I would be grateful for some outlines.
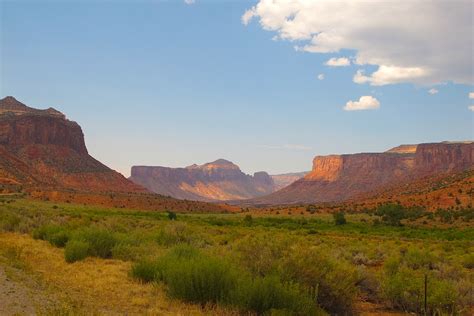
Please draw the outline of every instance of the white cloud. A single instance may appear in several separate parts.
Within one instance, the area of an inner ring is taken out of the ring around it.
[[[373,73],[369,76],[364,75],[364,70],[358,70],[354,76],[353,81],[358,84],[369,83],[374,86],[380,86],[388,84],[400,83],[404,82],[408,82],[417,78],[421,78],[425,75],[425,71],[421,68],[411,67],[406,68],[386,66],[381,65],[383,66],[379,66],[378,70]]]
[[[318,80],[324,80],[325,79],[325,75],[321,73],[322,74],[320,74],[317,76]]]
[[[467,108],[471,111],[474,111],[474,105],[472,105]]]
[[[440,91],[434,88],[430,88],[432,89],[428,90],[428,93],[432,95],[436,94]]]
[[[195,3],[195,0],[184,0],[185,4],[190,5],[191,5]]]
[[[474,92],[470,92],[469,95],[469,97],[470,99],[474,99]]]
[[[351,63],[349,59],[344,57],[340,57],[342,58],[331,58],[324,64],[328,66],[339,67],[349,66]]]
[[[356,50],[355,63],[361,65],[373,65],[379,67],[374,73],[358,76],[356,83],[366,83],[376,86],[405,82],[430,85],[451,81],[457,83],[470,84],[474,82],[472,71],[473,67],[472,0],[460,0],[454,1],[442,0],[378,1],[356,0],[260,0],[255,6],[245,12],[241,22],[247,25],[253,19],[257,19],[264,30],[276,32],[280,39],[296,42],[297,50],[318,53],[336,53],[343,49]]]
[[[360,97],[359,101],[349,101],[347,102],[345,108],[344,106],[344,110],[348,111],[367,110],[379,109],[380,105],[379,101],[375,98],[371,96],[364,96]]]
[[[262,145],[257,147],[267,149],[286,150],[301,151],[311,150],[313,148],[304,145],[296,144],[286,144],[282,145]]]

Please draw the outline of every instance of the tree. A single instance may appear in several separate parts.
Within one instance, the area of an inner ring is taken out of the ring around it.
[[[246,226],[251,226],[253,222],[253,219],[251,215],[249,214],[247,214],[244,219],[244,222]]]
[[[338,212],[334,213],[333,214],[334,221],[336,225],[343,225],[347,223],[344,212],[340,211],[342,212]]]
[[[394,226],[402,226],[401,220],[405,218],[406,217],[406,213],[402,205],[396,204],[386,204],[381,206],[377,209],[376,215],[378,215],[382,217],[382,221],[389,225]]]
[[[169,220],[177,220],[177,214],[174,212],[170,211],[166,212],[168,213],[168,216]]]

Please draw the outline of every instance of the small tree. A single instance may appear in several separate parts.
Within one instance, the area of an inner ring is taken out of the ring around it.
[[[405,218],[406,218],[406,214],[405,209],[401,205],[391,203],[393,204],[387,204],[380,206],[377,210],[376,215],[382,216],[382,218],[383,222],[389,225],[394,226],[402,226],[401,220]]]
[[[175,212],[169,211],[168,212],[168,216],[169,220],[177,220],[177,214]]]
[[[333,215],[334,221],[336,225],[343,225],[347,223],[344,212],[335,212],[337,213],[333,213]]]
[[[251,215],[249,214],[247,214],[244,219],[244,222],[246,226],[251,226],[253,222],[253,219]]]

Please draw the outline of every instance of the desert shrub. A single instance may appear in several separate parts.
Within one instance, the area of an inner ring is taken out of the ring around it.
[[[273,273],[277,268],[279,260],[283,257],[286,250],[289,246],[290,240],[288,239],[282,241],[269,238],[265,235],[263,236],[250,236],[242,240],[237,244],[236,249],[237,255],[242,267],[243,267],[254,276],[264,276]]]
[[[251,215],[249,214],[247,214],[244,218],[243,223],[244,221],[244,225],[248,226],[252,226],[253,222],[253,219]]]
[[[407,266],[413,269],[430,268],[432,268],[433,264],[434,264],[435,260],[434,256],[429,252],[427,251],[422,251],[418,249],[414,248],[410,248],[406,253],[403,258],[403,259]]]
[[[74,240],[81,240],[89,244],[89,255],[92,256],[104,258],[108,258],[112,257],[112,250],[118,242],[116,236],[111,232],[107,230],[96,228],[87,228],[77,232],[74,236]]]
[[[156,233],[155,238],[158,244],[169,247],[170,246],[182,243],[190,244],[194,240],[194,236],[188,227],[186,223],[177,222],[173,222],[162,228]]]
[[[177,220],[177,214],[175,212],[169,211],[168,210],[167,215],[169,220]]]
[[[285,280],[294,281],[316,290],[317,294],[317,301],[321,307],[332,314],[349,314],[353,312],[354,306],[354,302],[358,290],[356,286],[358,279],[357,271],[346,263],[337,260],[329,257],[321,252],[300,247],[292,253],[288,255],[282,265],[282,274]]]
[[[164,281],[168,271],[171,267],[182,261],[187,261],[200,255],[197,249],[191,246],[184,244],[176,246],[169,250],[167,254],[156,259],[145,258],[135,263],[132,267],[131,275],[136,278],[144,282],[160,281]]]
[[[428,314],[442,312],[453,313],[456,309],[458,298],[458,292],[453,282],[436,277],[431,271],[425,270],[415,270],[411,268],[405,263],[397,259],[391,258],[387,260],[384,266],[382,285],[383,296],[390,302],[392,306],[407,312],[415,312],[420,313],[423,311],[424,297],[424,289],[425,275],[427,275],[427,290]]]
[[[154,281],[156,281],[158,268],[156,260],[148,259],[142,259],[134,264],[132,267],[131,273],[132,277],[133,277],[141,281],[146,283]]]
[[[67,241],[64,254],[66,262],[70,263],[82,260],[86,258],[88,256],[90,247],[88,243],[84,241],[78,240],[72,240],[68,242]]]
[[[264,277],[258,277],[253,279],[249,278],[241,278],[236,289],[232,294],[231,300],[233,305],[244,311],[251,311],[261,315],[270,311],[274,312],[285,313],[289,315],[313,315],[322,313],[317,308],[313,297],[298,284],[284,283],[276,276],[268,276]]]
[[[64,247],[68,241],[70,237],[70,235],[66,228],[61,226],[55,225],[45,225],[33,230],[33,239],[39,239],[44,240],[49,242],[53,245],[57,247]]]
[[[276,277],[260,277],[254,278],[225,260],[204,254],[189,245],[180,245],[173,248],[165,255],[156,259],[148,259],[142,260],[133,265],[131,275],[136,278],[145,282],[162,281],[167,285],[167,292],[170,297],[203,305],[216,303],[233,306],[245,312],[250,311],[260,314],[272,310],[287,311],[292,315],[300,315],[314,314],[316,307],[310,296],[300,286],[293,284],[285,284]]]
[[[382,287],[385,298],[389,300],[393,307],[401,309],[404,311],[415,311],[419,312],[423,299],[422,295],[423,281],[414,271],[405,267],[395,267],[395,263],[391,262],[392,266],[385,269],[385,278],[382,283]]]
[[[21,221],[20,217],[14,214],[8,213],[2,213],[4,212],[0,213],[0,231],[4,231],[11,232],[16,231],[19,226]]]
[[[237,274],[231,266],[225,262],[216,258],[199,255],[199,256],[187,259],[176,260],[173,264],[167,264],[166,269],[163,274],[163,278],[168,287],[168,294],[172,297],[181,299],[185,301],[204,304],[222,302],[226,301],[234,287],[237,281]]]
[[[359,266],[357,269],[358,279],[356,284],[359,289],[363,292],[367,294],[371,299],[375,299],[379,296],[380,288],[380,283],[378,279],[374,273],[363,266]]]
[[[375,214],[381,216],[383,222],[389,225],[396,226],[401,226],[401,220],[405,218],[404,210],[402,206],[398,204],[385,204],[380,206],[379,206]]]
[[[141,253],[141,248],[138,247],[129,243],[123,242],[119,242],[111,250],[113,258],[125,261],[130,261],[138,259]]]
[[[343,225],[347,223],[344,212],[335,212],[337,213],[333,213],[334,224],[335,223],[337,225]]]
[[[193,247],[186,245],[180,245],[170,250],[167,254],[154,261],[144,261],[134,266],[135,272],[141,280],[157,280],[164,281],[167,287],[168,294],[172,297],[181,299],[185,301],[204,304],[222,302],[227,299],[237,280],[237,275],[228,263],[213,257],[206,256],[200,253]]]
[[[49,238],[49,242],[53,245],[61,248],[65,246],[69,240],[69,234],[67,231],[61,230],[56,233],[52,234]]]

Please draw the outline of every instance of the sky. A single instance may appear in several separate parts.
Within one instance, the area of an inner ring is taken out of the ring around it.
[[[474,139],[474,121],[473,1],[354,1],[307,0],[291,1],[183,1],[8,1],[0,0],[0,97],[11,95],[27,105],[38,108],[54,107],[81,125],[90,155],[128,177],[131,165],[152,165],[178,167],[208,162],[223,158],[238,164],[244,172],[266,171],[272,174],[310,170],[315,155],[383,151],[400,144]]]

